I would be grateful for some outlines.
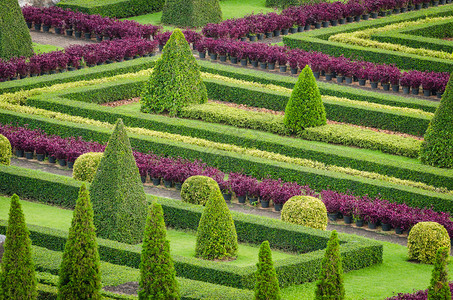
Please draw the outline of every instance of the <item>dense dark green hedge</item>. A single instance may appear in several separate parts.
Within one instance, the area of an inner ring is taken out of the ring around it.
[[[162,10],[165,0],[62,0],[57,5],[57,6],[89,14],[98,14],[102,16],[121,18],[141,15]]]
[[[290,6],[299,6],[304,3],[306,3],[309,1],[297,0],[266,0],[265,5],[267,7],[271,7],[286,8]]]
[[[161,21],[164,24],[176,25],[182,27],[201,27],[209,23],[219,23],[222,19],[222,14],[219,2],[219,0],[166,0],[163,9]]]

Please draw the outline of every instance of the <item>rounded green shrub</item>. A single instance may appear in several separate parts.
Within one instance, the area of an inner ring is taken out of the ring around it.
[[[73,178],[77,180],[82,181],[91,182],[93,179],[102,157],[104,153],[96,152],[88,152],[78,157],[74,163],[73,170]]]
[[[5,136],[1,135],[0,136],[0,164],[6,165],[10,165],[11,155],[12,157],[12,152],[11,145],[9,141]]]
[[[292,196],[283,206],[281,216],[282,221],[309,227],[319,229],[325,230],[327,226],[328,221],[327,216],[327,211],[325,206],[323,202],[319,199],[313,197],[307,196]]]
[[[438,248],[443,247],[447,247],[450,253],[450,238],[446,229],[441,225],[435,222],[418,222],[411,230],[409,234],[407,243],[409,259],[413,260],[417,260],[423,263],[433,264],[435,260]]]
[[[205,205],[210,196],[212,192],[219,188],[217,182],[211,178],[206,176],[196,175],[198,176],[193,176],[186,179],[181,188],[181,195],[182,201],[190,203],[195,204]]]

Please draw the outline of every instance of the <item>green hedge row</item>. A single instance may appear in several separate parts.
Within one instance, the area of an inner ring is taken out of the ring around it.
[[[88,14],[97,14],[104,16],[115,18],[121,18],[133,16],[136,16],[153,12],[161,11],[166,0],[63,0],[56,4],[62,8],[68,8],[75,11],[79,11]]]

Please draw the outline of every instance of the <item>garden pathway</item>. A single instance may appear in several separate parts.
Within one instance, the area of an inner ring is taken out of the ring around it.
[[[97,43],[94,40],[78,39],[64,35],[58,35],[54,33],[47,33],[39,31],[30,30],[30,34],[33,42],[40,44],[52,45],[65,48],[72,45],[84,45],[93,43]]]

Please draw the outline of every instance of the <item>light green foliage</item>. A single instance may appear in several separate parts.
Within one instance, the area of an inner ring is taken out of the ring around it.
[[[28,57],[33,54],[31,37],[21,10],[17,0],[3,0],[0,6],[0,59],[4,59],[7,60],[13,57],[18,57],[23,56]]]
[[[101,299],[100,291],[101,287],[100,261],[93,217],[93,211],[88,191],[84,183],[80,189],[79,194],[74,211],[67,241],[64,250],[62,262],[60,266],[58,289],[58,299],[63,300],[94,299]]]
[[[6,165],[10,165],[10,161],[12,154],[11,144],[10,143],[8,139],[4,136],[0,134],[0,164]]]
[[[90,191],[94,212],[94,221],[99,236],[107,239],[111,239],[127,243],[137,243],[141,241],[146,219],[146,197],[130,144],[123,122],[119,119],[111,136],[92,183],[90,187]]]
[[[200,27],[205,25],[208,23],[219,23],[222,19],[222,14],[219,2],[219,0],[166,0],[162,14],[161,22],[164,24],[169,24],[184,27]]]
[[[281,299],[279,285],[277,276],[276,271],[273,265],[271,249],[268,241],[263,241],[260,247],[259,254],[259,260],[257,264],[257,271],[255,289],[255,300],[277,300]]]
[[[327,226],[327,211],[325,206],[323,202],[317,198],[312,197],[308,196],[292,196],[283,206],[281,217],[282,221],[283,221],[313,228],[325,230]]]
[[[441,100],[440,104],[435,113],[424,136],[424,141],[421,146],[420,153],[420,157],[423,163],[438,167],[449,168],[453,168],[453,80],[451,76]]]
[[[89,152],[84,154],[83,154],[77,158],[74,164],[73,169],[73,178],[80,181],[84,181],[91,182],[93,179],[102,157],[104,153],[96,152]]]
[[[37,284],[34,265],[31,252],[31,242],[23,213],[21,207],[18,196],[15,193],[11,198],[11,204],[9,213],[8,224],[4,246],[4,251],[2,259],[0,278],[0,299],[19,299],[24,300],[33,299],[37,299]]]
[[[217,185],[217,188],[211,191],[207,202],[200,219],[197,231],[196,250],[196,256],[202,258],[212,260],[220,260],[233,258],[237,256],[238,246],[236,229],[229,209],[225,202],[220,190]]]
[[[160,113],[166,111],[172,116],[176,115],[182,107],[194,104],[199,104],[207,102],[207,93],[206,88],[201,78],[199,67],[182,32],[176,28],[163,49],[163,54],[156,63],[154,70],[147,83],[141,99],[141,111]]]
[[[296,133],[301,131],[305,128],[318,126],[326,124],[326,116],[325,109],[322,102],[320,93],[313,74],[308,64],[301,72],[299,76],[285,110],[284,124],[289,130]]]
[[[318,280],[316,283],[315,298],[317,300],[341,300],[345,299],[345,293],[343,275],[342,260],[340,254],[338,236],[336,230],[333,230],[330,237],[322,263],[321,271],[319,275]]]
[[[149,211],[143,241],[140,268],[140,284],[139,299],[147,300],[158,299],[166,300],[175,299],[179,299],[179,293],[178,284],[176,280],[176,274],[170,254],[170,247],[169,242],[166,237],[166,229],[163,214],[162,206],[158,202],[153,202]]]
[[[428,300],[451,300],[451,293],[449,285],[447,266],[449,259],[449,248],[445,247],[440,247],[436,253],[436,257],[432,274],[431,281],[430,285],[428,289]]]
[[[437,249],[441,247],[447,247],[450,252],[450,238],[446,229],[441,225],[435,222],[418,222],[410,231],[407,244],[409,259],[413,260],[417,260],[423,263],[432,264],[435,260]]]
[[[194,204],[198,204],[205,205],[210,196],[215,190],[219,188],[217,182],[211,178],[206,176],[196,175],[198,176],[193,176],[188,178],[183,184],[181,188],[181,195],[182,201]]]

